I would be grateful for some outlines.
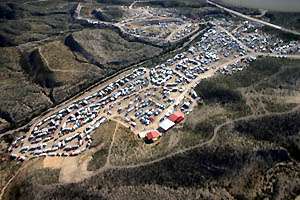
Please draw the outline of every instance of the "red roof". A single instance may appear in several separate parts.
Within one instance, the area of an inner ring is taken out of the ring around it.
[[[175,123],[179,123],[185,119],[183,118],[185,118],[183,113],[178,111],[176,112],[175,112],[168,117],[168,119],[174,122]]]
[[[157,131],[151,131],[148,133],[147,134],[146,138],[149,140],[153,140],[158,138],[160,135],[161,134]]]

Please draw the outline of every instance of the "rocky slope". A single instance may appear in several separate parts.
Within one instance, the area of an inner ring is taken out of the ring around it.
[[[0,98],[0,117],[4,119],[9,122],[11,126],[16,126],[20,122],[25,121],[49,107],[52,103],[48,97],[44,92],[43,88],[37,84],[33,83],[31,77],[26,74],[22,66],[23,61],[21,53],[15,48],[0,48],[0,91],[1,89]]]

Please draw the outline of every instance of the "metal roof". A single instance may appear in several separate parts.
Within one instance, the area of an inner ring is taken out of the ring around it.
[[[173,127],[175,124],[175,123],[170,120],[166,118],[166,119],[162,121],[159,125],[159,127],[166,131]]]

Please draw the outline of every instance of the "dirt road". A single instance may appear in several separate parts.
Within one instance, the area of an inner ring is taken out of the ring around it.
[[[208,3],[221,9],[232,14],[236,15],[245,19],[259,23],[284,32],[292,34],[299,36],[300,36],[300,33],[296,31],[285,28],[268,22],[255,18],[251,17],[241,13],[227,8],[221,5],[216,3],[209,0],[207,0],[207,4]]]
[[[116,132],[118,131],[119,127],[119,123],[117,123],[113,134],[111,143],[109,148],[107,157],[106,162],[104,166],[105,167],[109,167],[111,166],[110,159],[111,154],[113,146],[114,145]]]
[[[242,117],[234,120],[230,120],[221,124],[214,128],[213,136],[207,141],[194,146],[179,150],[179,151],[171,153],[167,155],[157,159],[151,161],[133,165],[121,166],[113,166],[107,169],[127,169],[140,167],[145,166],[156,163],[171,157],[181,154],[185,153],[194,149],[209,145],[213,143],[217,136],[219,131],[224,127],[237,122],[259,118],[269,116],[276,116],[284,114],[288,114],[300,109],[300,105],[289,111],[278,113],[271,113],[260,115],[255,116],[253,115]],[[101,172],[104,170],[98,170]]]

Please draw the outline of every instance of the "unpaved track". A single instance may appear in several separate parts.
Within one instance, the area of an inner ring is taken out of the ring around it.
[[[0,200],[4,199],[3,198],[3,194],[4,195],[6,190],[9,186],[11,183],[15,178],[17,176],[22,172],[26,165],[24,165],[20,168],[19,168],[17,172],[16,172],[14,176],[12,176],[6,184],[1,190],[0,196]]]
[[[87,170],[88,164],[91,160],[93,155],[98,149],[103,148],[103,144],[101,144],[97,147],[92,149],[84,155],[82,156],[71,157],[61,158],[64,159],[62,162],[59,167],[58,165],[57,167],[61,168],[59,179],[60,184],[61,183],[72,183],[79,182],[87,178],[92,176],[94,173],[93,171],[89,171]],[[107,156],[105,165],[101,168],[103,169],[101,170],[106,169],[111,167],[110,160],[111,151],[114,144],[116,132],[118,131],[119,127],[121,124],[116,122],[116,126],[113,134],[112,139]]]
[[[32,165],[35,165],[35,161],[36,161],[38,160],[31,161],[33,160],[29,161],[28,161],[24,163],[23,164],[16,172],[9,180],[6,184],[1,190],[0,196],[0,200],[2,200],[6,191],[10,185],[14,180],[17,176],[18,176],[25,170]]]
[[[194,149],[203,147],[204,146],[209,145],[214,142],[216,138],[219,131],[224,127],[239,121],[253,119],[260,117],[272,115],[280,115],[286,113],[292,112],[297,109],[299,109],[299,105],[297,107],[290,111],[282,113],[274,113],[255,116],[249,116],[226,122],[215,127],[213,135],[209,140],[197,145],[180,150],[169,154],[160,158],[151,161],[133,165],[119,166],[112,166],[110,162],[110,158],[111,152],[114,142],[115,135],[117,131],[118,123],[117,124],[113,137],[109,150],[106,163],[104,167],[94,172],[88,172],[86,171],[88,161],[80,165],[81,170],[77,167],[73,168],[71,167],[78,164],[79,160],[75,157],[67,161],[63,164],[66,166],[61,172],[64,176],[60,176],[60,180],[62,183],[67,182],[74,182],[74,180],[77,182],[110,169],[127,169],[145,166],[159,162],[165,159],[167,159],[177,155],[185,153]],[[9,185],[13,180],[26,166],[22,166],[16,173],[8,182],[5,186],[1,191],[0,199],[1,199],[5,191]],[[252,54],[257,55],[270,56],[276,57],[279,55],[274,54],[254,53]],[[300,59],[300,55],[285,55],[286,57],[294,59]],[[72,177],[76,174],[75,178],[62,178],[66,175]],[[84,96],[91,92],[85,92],[81,95]],[[78,175],[78,170],[84,172]],[[72,101],[67,101],[66,105],[67,104]],[[56,107],[63,107],[61,105]],[[249,54],[245,56],[252,55]],[[230,63],[225,63],[228,64]]]
[[[238,16],[248,20],[263,24],[264,25],[268,26],[275,29],[288,33],[293,34],[299,36],[300,36],[300,33],[296,31],[285,28],[268,22],[255,18],[249,16],[233,10],[227,8],[219,4],[209,0],[207,0],[207,3],[217,7],[225,11]]]
[[[255,119],[262,117],[270,116],[274,116],[291,113],[296,111],[300,109],[300,105],[296,106],[296,107],[289,111],[278,113],[272,113],[260,115],[254,116],[256,115],[252,115],[243,117],[233,120],[228,120],[228,121],[221,124],[214,128],[214,131],[212,137],[207,141],[191,147],[185,148],[162,157],[151,161],[133,165],[117,166],[107,165],[94,172],[91,172],[83,177],[81,175],[81,179],[76,180],[78,181],[82,181],[85,179],[90,178],[90,177],[104,172],[108,170],[115,169],[131,169],[145,166],[150,165],[181,154],[186,153],[189,151],[206,146],[212,144],[215,140],[217,136],[219,131],[224,127],[235,123],[241,121]],[[11,178],[11,179],[3,189],[2,189],[0,198],[0,200],[3,195],[5,191],[8,186],[12,181],[21,171],[21,170],[25,168],[25,165],[22,169],[20,168],[14,177]],[[110,150],[111,149],[114,141],[112,141]],[[64,184],[63,182],[61,183],[55,185],[58,185]],[[107,158],[109,161],[109,155],[111,154],[108,154],[108,158]],[[115,132],[114,135],[116,132],[117,128],[116,126]]]
[[[117,122],[112,138],[112,140],[109,148],[108,153],[106,160],[106,162],[104,166],[106,168],[111,166],[110,159],[111,154],[112,150],[115,140],[116,132],[117,132],[119,128],[119,124],[121,123]]]
[[[153,1],[156,1],[154,0],[137,0],[133,2],[129,7],[129,9],[132,9],[136,3],[145,3]]]
[[[157,159],[151,161],[133,165],[121,166],[113,166],[109,168],[111,169],[127,169],[140,167],[145,166],[159,162],[168,158],[170,158],[177,155],[185,153],[194,149],[209,145],[213,143],[216,138],[219,131],[224,127],[241,121],[255,119],[263,117],[272,116],[277,116],[294,112],[300,109],[300,105],[297,106],[291,110],[285,112],[277,113],[271,113],[260,115],[255,116],[253,115],[242,117],[234,120],[230,120],[219,125],[214,129],[213,136],[207,141],[197,145],[183,149],[173,153],[167,155]]]

